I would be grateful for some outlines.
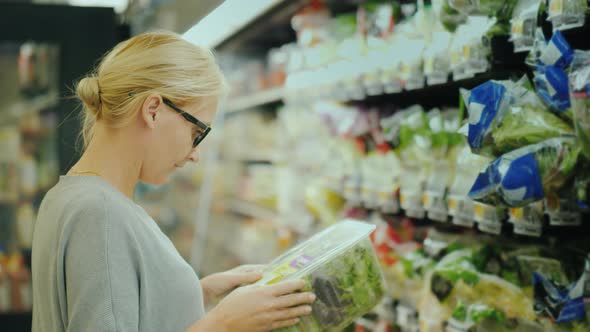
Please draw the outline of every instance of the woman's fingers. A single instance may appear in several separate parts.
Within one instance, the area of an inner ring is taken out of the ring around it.
[[[275,329],[283,328],[292,326],[298,323],[300,320],[299,318],[295,318],[293,319],[285,320],[272,323],[271,329],[272,327],[273,331]]]
[[[315,301],[316,297],[313,293],[309,292],[303,293],[297,293],[280,296],[277,301],[276,308],[286,308],[296,306],[303,304],[310,304]]]
[[[289,281],[285,281],[275,285],[269,286],[269,290],[272,295],[275,296],[281,296],[293,293],[305,287],[305,282],[302,280],[293,280]]]
[[[288,320],[300,317],[301,316],[308,315],[312,312],[312,307],[308,305],[303,305],[299,306],[285,309],[279,310],[273,313],[273,321],[281,321]]]

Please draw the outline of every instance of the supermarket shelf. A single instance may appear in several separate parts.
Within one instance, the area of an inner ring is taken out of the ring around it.
[[[225,108],[226,113],[233,113],[246,110],[257,107],[270,105],[281,102],[283,97],[284,89],[282,88],[275,88],[269,90],[263,91],[252,95],[241,97],[236,98],[227,104],[226,109]]]
[[[487,72],[475,75],[474,77],[455,81],[450,80],[446,83],[433,85],[427,85],[422,88],[413,90],[406,90],[396,93],[368,96],[360,102],[364,104],[377,105],[390,104],[394,102],[396,106],[401,108],[410,106],[414,104],[419,104],[428,108],[444,106],[454,106],[458,105],[459,95],[459,88],[471,89],[490,80],[505,80],[512,77],[517,78],[527,73],[525,66],[515,66],[515,68],[494,68]],[[351,101],[352,104],[360,101]]]
[[[259,220],[256,222],[265,222],[269,223],[274,227],[278,229],[286,229],[298,235],[303,236],[310,235],[305,231],[283,223],[277,213],[267,208],[259,206],[260,205],[237,199],[228,201],[227,206],[228,210],[234,213],[257,219]]]
[[[237,199],[234,199],[228,202],[228,207],[230,211],[246,216],[251,217],[262,220],[271,222],[276,225],[280,225],[279,221],[279,217],[276,212],[256,204],[241,200]]]
[[[50,92],[50,93],[36,97],[32,99],[18,102],[9,107],[4,111],[0,112],[0,124],[5,124],[27,114],[32,113],[38,112],[44,109],[52,106],[56,104],[58,100],[58,92]]]
[[[245,13],[241,15],[245,16],[231,28],[221,32],[210,45],[219,50],[228,52],[245,51],[250,51],[259,52],[264,49],[268,49],[272,47],[277,47],[287,43],[295,41],[296,37],[295,31],[291,28],[291,19],[299,9],[301,9],[310,0],[265,0],[266,6],[259,6],[260,10],[252,15]],[[325,0],[332,14],[336,15],[347,12],[354,12],[358,6],[359,0]],[[213,29],[201,29],[208,32],[202,34],[210,34]],[[217,25],[213,30],[218,29]]]

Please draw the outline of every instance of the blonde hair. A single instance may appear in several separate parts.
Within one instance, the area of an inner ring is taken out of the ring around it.
[[[180,106],[201,101],[205,97],[220,97],[227,92],[226,82],[211,51],[188,42],[178,35],[170,32],[152,32],[139,35],[120,43],[108,52],[94,71],[79,81],[75,92],[84,106],[82,132],[82,136],[85,148],[92,138],[96,121],[103,121],[111,127],[123,127],[137,112],[149,94],[158,93]]]

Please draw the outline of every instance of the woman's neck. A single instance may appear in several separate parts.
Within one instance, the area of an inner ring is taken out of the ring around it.
[[[142,163],[138,155],[138,151],[129,143],[133,140],[126,139],[123,135],[129,134],[119,130],[110,130],[97,124],[95,128],[95,132],[91,141],[80,159],[69,171],[68,175],[97,174],[131,199],[133,196],[133,190],[136,184],[139,180]]]

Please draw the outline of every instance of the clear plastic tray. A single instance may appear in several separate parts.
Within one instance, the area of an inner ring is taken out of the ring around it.
[[[313,310],[311,315],[302,317],[301,322],[292,327],[278,330],[283,332],[290,331],[310,332],[323,331],[340,331],[355,320],[368,312],[378,305],[385,293],[385,280],[369,236],[376,227],[367,223],[350,220],[345,220],[331,226],[283,254],[268,265],[263,277],[257,284],[267,285],[286,280],[301,279],[306,281],[307,285],[304,291],[311,291],[318,297],[312,306]]]

